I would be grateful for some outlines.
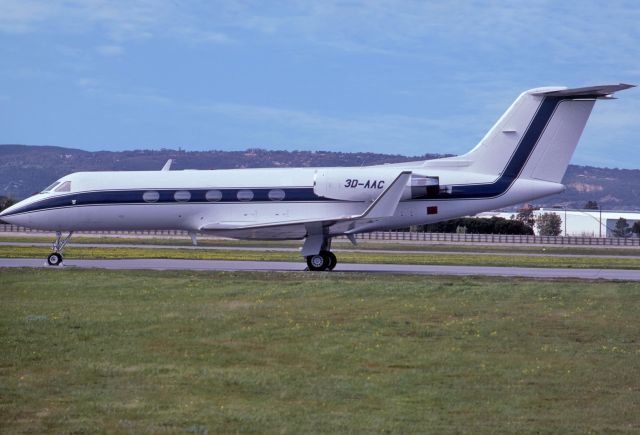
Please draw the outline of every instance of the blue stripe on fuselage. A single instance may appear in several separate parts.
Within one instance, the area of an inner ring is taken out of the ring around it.
[[[23,213],[51,209],[75,206],[100,205],[133,204],[181,204],[173,197],[177,191],[188,191],[192,197],[186,203],[236,203],[267,202],[276,203],[281,201],[271,200],[268,195],[274,188],[240,189],[150,189],[103,191],[81,192],[46,198],[15,210],[8,216]],[[314,193],[313,188],[287,188],[275,190],[283,190],[285,194],[283,202],[334,201],[330,199],[320,197]],[[206,193],[212,190],[219,190],[222,194],[222,198],[218,201],[207,201]],[[147,202],[143,200],[143,193],[154,191],[159,194],[158,200],[153,202]],[[240,191],[250,191],[254,194],[250,201],[242,201],[237,198]]]

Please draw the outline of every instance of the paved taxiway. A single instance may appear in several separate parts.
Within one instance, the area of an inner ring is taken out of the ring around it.
[[[463,266],[409,265],[374,264],[357,264],[339,263],[334,272],[400,273],[410,274],[471,276],[525,277],[536,278],[567,278],[640,281],[640,270],[598,269],[580,269],[501,267]],[[301,262],[239,261],[151,259],[101,260],[72,260],[65,261],[63,268],[99,268],[125,270],[129,269],[138,270],[144,269],[155,270],[205,270],[228,271],[303,271],[306,265]],[[44,259],[0,259],[0,267],[33,267],[55,269],[59,268],[47,266]]]

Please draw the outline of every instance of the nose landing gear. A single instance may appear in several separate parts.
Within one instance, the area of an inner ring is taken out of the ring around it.
[[[47,263],[51,266],[57,266],[61,264],[63,260],[63,258],[61,254],[56,252],[50,254],[47,258]]]
[[[51,266],[58,266],[62,264],[63,260],[62,251],[66,245],[70,240],[73,233],[72,231],[64,238],[62,238],[62,233],[58,231],[56,234],[56,239],[52,246],[53,251],[47,258],[47,263]]]

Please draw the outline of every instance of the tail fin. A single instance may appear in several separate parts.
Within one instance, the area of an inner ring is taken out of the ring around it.
[[[633,85],[619,84],[570,89],[564,88],[540,88],[527,91],[520,95],[479,143],[476,147],[464,155],[447,159],[453,164],[468,166],[468,171],[495,175],[512,179],[519,177],[542,180],[560,183],[590,114],[596,99],[610,99],[614,92],[630,88]]]

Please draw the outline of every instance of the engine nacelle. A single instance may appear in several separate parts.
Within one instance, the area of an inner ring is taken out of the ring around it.
[[[342,168],[318,169],[315,174],[314,183],[314,193],[319,196],[331,199],[362,202],[366,201],[370,202],[376,199],[398,176],[401,172],[396,168]],[[412,174],[411,178],[404,190],[402,196],[403,200],[435,196],[440,190],[438,177],[432,177],[416,174]]]

